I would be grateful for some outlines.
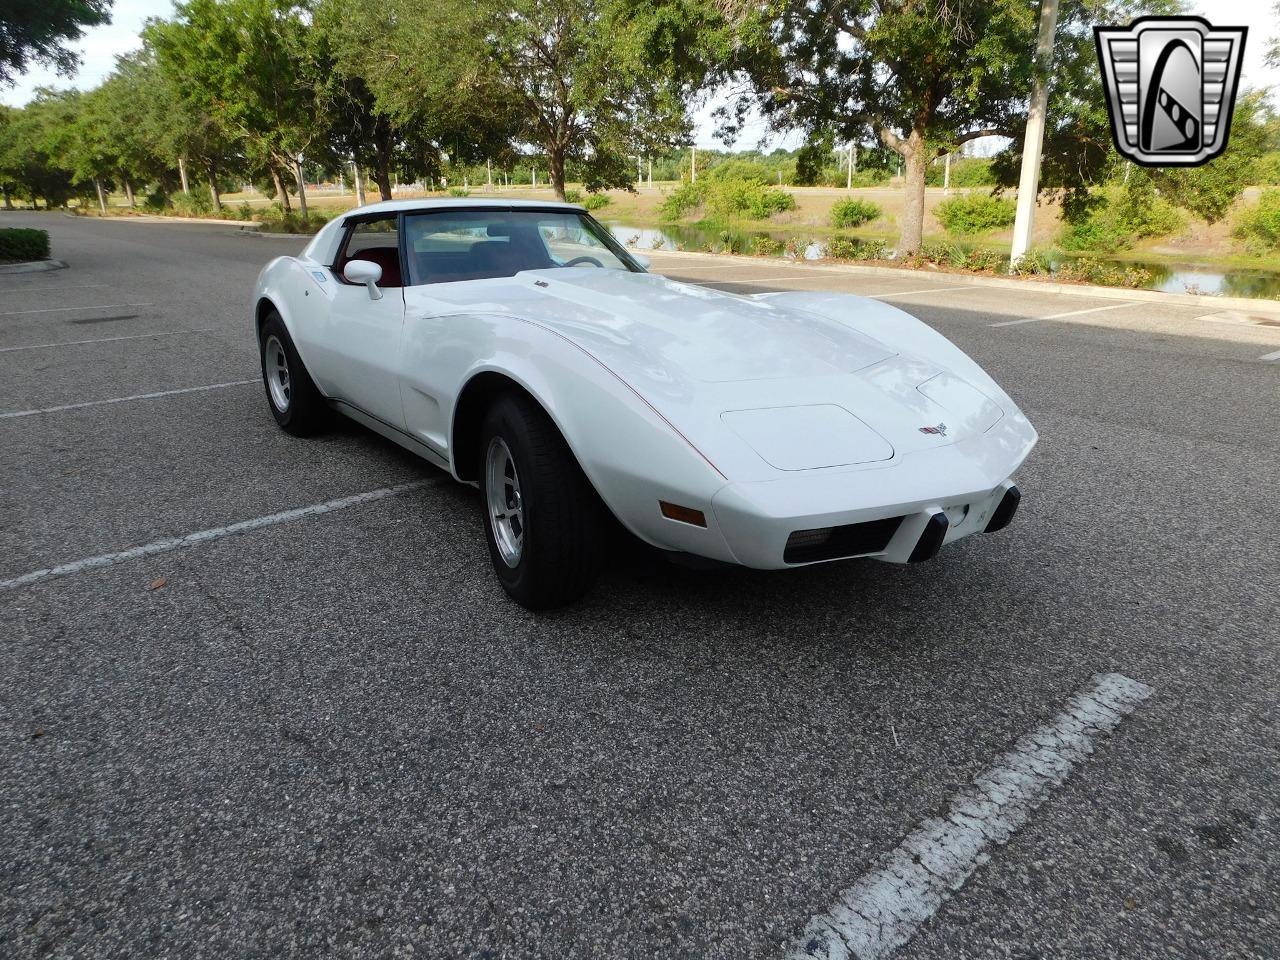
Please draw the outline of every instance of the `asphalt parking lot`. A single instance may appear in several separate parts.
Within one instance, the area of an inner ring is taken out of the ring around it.
[[[771,574],[685,571],[624,550],[585,603],[537,616],[508,602],[488,569],[476,494],[354,424],[306,441],[279,432],[266,409],[248,315],[249,289],[261,265],[305,241],[238,235],[229,228],[11,214],[0,223],[48,228],[65,271],[0,275],[0,957],[783,957],[820,949],[812,933],[827,924],[861,892],[892,899],[894,934],[860,954],[911,957],[1275,957],[1280,954],[1280,554],[1279,315],[1107,298],[967,285],[941,275],[878,276],[767,262],[653,254],[654,271],[728,290],[830,289],[874,295],[920,316],[970,352],[1021,404],[1042,438],[1020,476],[1023,507],[1008,531],[956,542],[932,562],[905,568],[860,561]],[[983,774],[1020,768],[1023,747],[1076,727],[1080,696],[1111,676],[1139,691],[1082,740],[1067,744],[1025,804],[977,823],[953,812]],[[912,844],[939,824],[983,838],[971,861],[910,886],[926,859]],[[119,553],[177,540],[161,552]]]

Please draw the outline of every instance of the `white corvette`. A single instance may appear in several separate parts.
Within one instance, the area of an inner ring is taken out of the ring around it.
[[[268,402],[280,427],[301,435],[318,429],[333,408],[481,489],[491,563],[508,595],[534,609],[566,603],[585,591],[599,563],[609,513],[638,538],[665,551],[757,568],[782,568],[855,556],[907,563],[931,558],[946,542],[1007,525],[1021,497],[1011,477],[1036,443],[1036,432],[1004,391],[971,359],[930,327],[890,305],[849,295],[801,292],[740,296],[655,277],[580,207],[556,203],[428,200],[384,203],[357,209],[329,223],[298,257],[280,257],[263,269],[254,291],[254,317]]]

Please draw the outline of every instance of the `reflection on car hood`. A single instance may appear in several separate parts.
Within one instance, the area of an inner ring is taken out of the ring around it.
[[[504,281],[452,285],[431,291],[463,309],[509,313],[538,322],[574,340],[616,370],[634,372],[637,367],[656,378],[720,383],[833,375],[861,370],[894,354],[891,349],[839,322],[651,275],[584,267],[528,271]]]

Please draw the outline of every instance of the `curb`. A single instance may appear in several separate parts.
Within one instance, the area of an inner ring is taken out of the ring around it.
[[[82,215],[66,212],[64,216],[74,220],[112,222],[140,223],[217,225],[233,228],[239,232],[257,232],[261,225],[253,221],[249,221],[203,218],[172,217],[149,215],[134,215],[114,216]]]
[[[1018,279],[918,269],[848,264],[815,264],[778,258],[702,253],[689,251],[637,250],[642,255],[658,257],[680,257],[736,264],[784,264],[790,268],[826,272],[902,279],[923,277],[938,278],[957,285],[1027,290],[1029,288],[1045,292],[1140,302],[1176,303],[1202,306],[1211,311],[1227,309],[1280,312],[1280,302],[1268,299],[1170,293],[1160,291],[1043,281],[1032,278]]]
[[[67,268],[69,265],[64,261],[53,259],[0,265],[0,274],[16,274],[45,272]]]

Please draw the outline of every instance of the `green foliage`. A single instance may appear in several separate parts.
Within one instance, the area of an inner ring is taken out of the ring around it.
[[[659,217],[665,221],[674,221],[682,219],[702,205],[704,201],[704,186],[697,183],[685,182],[670,192],[665,194],[659,206]]]
[[[1258,160],[1256,166],[1256,181],[1258,185],[1269,186],[1280,186],[1280,151],[1271,151],[1262,155]]]
[[[1280,190],[1270,189],[1263,191],[1257,203],[1252,204],[1240,210],[1235,219],[1233,235],[1243,241],[1250,252],[1257,254],[1269,253],[1280,249]]]
[[[211,198],[204,190],[195,190],[188,194],[179,194],[173,198],[172,202],[175,213],[180,216],[198,218],[211,217],[214,212],[214,206]]]
[[[453,186],[448,188],[447,192],[450,197],[457,198],[464,198],[470,196],[470,190],[462,187]]]
[[[844,198],[836,201],[832,206],[831,217],[832,225],[839,228],[857,227],[875,220],[881,216],[882,212],[881,208],[875,203],[857,198]]]
[[[888,245],[885,240],[837,237],[832,237],[825,246],[825,257],[829,259],[846,260],[879,260],[888,258]]]
[[[584,207],[589,211],[595,211],[601,209],[610,205],[612,201],[609,195],[602,193],[594,193],[587,196],[583,202]]]
[[[81,59],[66,43],[80,40],[85,28],[110,23],[111,0],[45,0],[45,2],[8,2],[0,19],[0,87],[8,86],[16,78],[37,64],[49,65],[61,76],[71,76]]]
[[[968,247],[952,241],[931,242],[927,241],[921,244],[918,256],[920,260],[967,271],[991,273],[1003,270],[1007,267],[1007,260],[1004,254],[993,250]]]
[[[573,190],[566,190],[564,198],[566,202],[574,204],[581,204],[583,199],[583,195],[581,191],[575,189]]]
[[[774,214],[796,208],[795,199],[790,193],[767,185],[759,180],[745,180],[707,177],[695,183],[685,183],[664,197],[659,208],[659,215],[665,221],[679,220],[699,209],[704,209],[710,219],[722,221],[743,217],[758,220],[768,219]]]
[[[1153,275],[1150,270],[1132,265],[1114,263],[1091,258],[1064,261],[1056,270],[1055,277],[1060,280],[1086,283],[1095,285],[1140,288],[1148,287],[1153,279]]]
[[[1013,269],[1013,273],[1019,276],[1047,276],[1053,272],[1053,264],[1050,254],[1043,250],[1030,250],[1021,257]]]
[[[48,259],[50,255],[49,234],[44,230],[21,228],[0,228],[0,262],[24,262]]]
[[[999,182],[991,160],[986,158],[969,158],[952,156],[949,186],[956,188],[991,187],[997,186]],[[926,183],[930,186],[943,186],[945,181],[945,167],[943,161],[938,161],[930,165],[926,177]]]
[[[1014,201],[984,193],[972,193],[946,200],[935,208],[934,215],[949,234],[974,235],[1010,226],[1014,222],[1016,210]]]
[[[756,237],[752,244],[752,252],[757,255],[764,256],[778,256],[783,250],[784,246],[782,242],[766,235]]]
[[[1133,172],[1128,183],[1122,187],[1096,192],[1089,203],[1078,204],[1066,211],[1068,220],[1058,242],[1064,250],[1104,253],[1112,253],[1127,249],[1143,238],[1168,235],[1183,227],[1183,218],[1171,204],[1156,192],[1150,180],[1140,172]]]

